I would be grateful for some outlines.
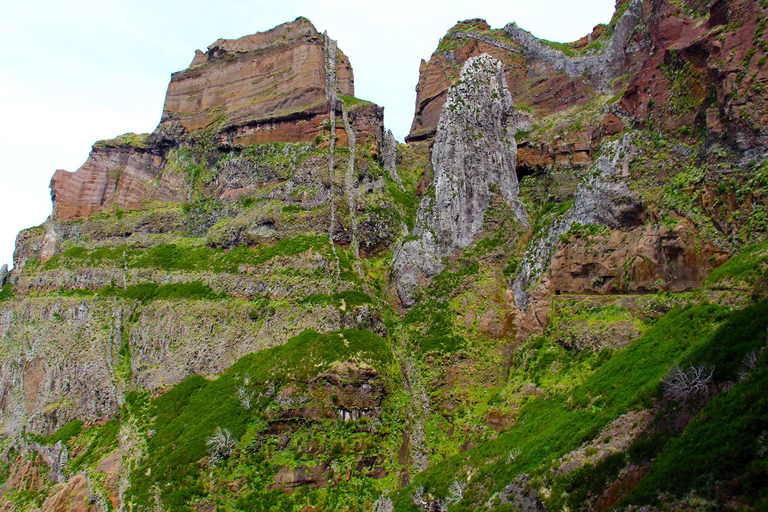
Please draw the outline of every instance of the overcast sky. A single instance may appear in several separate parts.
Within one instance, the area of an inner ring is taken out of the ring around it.
[[[41,224],[51,212],[49,181],[56,169],[76,170],[85,162],[93,142],[128,132],[151,132],[159,121],[170,73],[187,68],[197,49],[204,50],[218,38],[234,38],[271,28],[302,15],[310,19],[321,33],[325,29],[349,58],[354,69],[356,95],[385,107],[385,123],[401,142],[408,132],[413,114],[420,59],[428,59],[447,30],[460,20],[483,17],[495,29],[513,21],[540,38],[563,42],[573,41],[590,32],[594,25],[608,22],[614,10],[614,0],[588,0],[577,2],[565,0],[442,0],[438,1],[392,0],[381,2],[326,0],[241,1],[155,0],[38,0],[34,2],[4,2],[0,19],[0,264],[11,264],[15,237],[21,229]]]

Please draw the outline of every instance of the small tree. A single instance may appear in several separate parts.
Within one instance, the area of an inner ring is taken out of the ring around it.
[[[228,458],[234,453],[234,449],[237,441],[228,429],[217,426],[212,436],[206,438],[206,444],[210,447],[208,448],[209,460],[209,464],[213,465],[220,460]]]
[[[691,365],[687,370],[683,371],[679,365],[673,365],[670,369],[668,376],[662,379],[665,397],[680,401],[684,403],[687,399],[697,395],[706,395],[709,390],[709,386],[713,376],[713,369],[704,365],[695,366]]]
[[[251,402],[254,395],[254,391],[250,391],[244,386],[240,386],[237,391],[237,395],[240,402],[243,407],[247,410],[249,410],[251,406]]]

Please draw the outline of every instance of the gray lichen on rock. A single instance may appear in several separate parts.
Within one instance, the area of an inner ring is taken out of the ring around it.
[[[394,136],[391,130],[387,130],[384,140],[382,151],[382,160],[385,170],[389,173],[391,178],[397,183],[402,185],[402,180],[397,172],[396,165],[396,161],[397,151]]]
[[[529,292],[546,270],[550,260],[557,248],[559,237],[569,231],[574,224],[594,224],[605,225],[611,228],[618,228],[634,216],[641,207],[639,200],[630,190],[624,178],[630,161],[634,157],[636,150],[629,135],[606,145],[604,153],[594,164],[591,175],[578,187],[573,205],[561,218],[552,223],[544,236],[535,243],[530,244],[524,255],[517,275],[512,286],[517,307],[527,309]]]
[[[544,44],[530,33],[520,28],[514,23],[507,24],[504,29],[507,36],[521,45],[526,58],[533,61],[541,61],[549,66],[557,72],[563,72],[573,79],[588,72],[593,85],[597,90],[610,90],[610,81],[621,74],[623,67],[627,45],[629,39],[640,20],[642,9],[642,0],[633,0],[619,20],[612,36],[605,47],[599,53],[580,57],[570,57],[558,49],[552,48]]]
[[[460,77],[451,87],[439,120],[431,156],[435,187],[434,201],[425,197],[420,204],[413,235],[419,238],[405,242],[395,255],[394,270],[400,300],[406,307],[413,304],[415,287],[443,270],[442,257],[469,246],[482,229],[486,213],[497,192],[511,208],[518,222],[528,225],[527,211],[518,198],[518,184],[515,170],[517,154],[513,101],[509,92],[501,63],[486,53],[467,60],[462,69]]]

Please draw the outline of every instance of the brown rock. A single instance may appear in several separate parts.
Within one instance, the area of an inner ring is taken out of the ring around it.
[[[505,430],[513,424],[516,418],[516,414],[493,409],[487,412],[484,422],[487,426],[498,432]]]
[[[303,467],[284,470],[275,475],[275,484],[270,488],[292,488],[304,485],[319,486],[324,486],[327,481],[326,472],[327,466],[325,462],[309,468]]]
[[[94,512],[97,507],[89,502],[88,484],[85,475],[79,474],[69,479],[66,483],[53,487],[59,489],[56,493],[45,500],[42,507],[42,512]]]
[[[50,183],[53,206],[53,219],[62,221],[73,220],[86,217],[96,212],[118,208],[124,210],[132,210],[156,207],[161,204],[182,201],[185,197],[184,188],[184,176],[165,167],[165,160],[161,153],[154,150],[108,141],[102,144],[95,145],[86,163],[77,171],[73,173],[62,170],[57,170]]]
[[[327,145],[331,134],[330,117],[336,116],[335,136],[337,146],[349,146],[347,133],[341,120],[344,107],[342,99],[333,100],[334,95],[354,96],[354,77],[349,61],[332,40],[320,34],[307,19],[299,18],[268,31],[232,40],[221,39],[212,44],[205,53],[198,51],[188,69],[173,74],[167,92],[161,122],[153,134],[147,137],[130,134],[96,144],[85,164],[75,172],[57,171],[51,182],[54,220],[67,221],[86,217],[96,212],[151,208],[186,200],[188,192],[184,174],[167,165],[168,149],[183,143],[196,143],[204,129],[206,142],[221,148],[278,142],[314,142]],[[349,106],[348,119],[358,147],[373,155],[380,153],[383,136],[383,108],[364,101]]]
[[[407,143],[433,138],[442,108],[447,98],[448,88],[459,76],[461,68],[467,59],[486,53],[499,60],[504,64],[506,80],[514,98],[518,90],[522,91],[522,75],[525,71],[523,64],[525,60],[519,53],[477,39],[465,38],[460,45],[448,51],[436,51],[428,62],[422,60],[419,72],[419,80],[416,88],[417,92],[416,109],[410,133],[406,138]],[[453,40],[453,34],[460,32],[487,32],[491,27],[483,20],[475,19],[460,22],[448,32],[445,38]],[[510,44],[509,39],[502,44]]]
[[[624,124],[613,112],[609,113],[600,121],[599,126],[600,135],[605,136],[609,136],[617,134],[623,132],[625,127]]]
[[[106,457],[99,462],[97,469],[97,471],[106,473],[111,475],[119,472],[122,460],[122,454],[120,450],[119,450],[114,453]]]
[[[209,46],[205,55],[196,54],[190,68],[173,74],[167,91],[161,124],[177,122],[187,131],[195,131],[219,122],[223,129],[270,118],[282,117],[326,101],[325,39],[306,18],[298,18],[294,22],[286,23],[266,32],[251,35],[232,40],[220,39]],[[337,57],[338,89],[339,94],[354,95],[354,78],[349,61],[340,51]]]

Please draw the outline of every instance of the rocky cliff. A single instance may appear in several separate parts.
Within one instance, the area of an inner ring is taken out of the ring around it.
[[[742,0],[672,1],[619,1],[613,19],[572,44],[542,41],[514,24],[495,30],[479,19],[453,26],[420,71],[416,112],[407,144],[400,144],[383,128],[381,107],[353,96],[353,70],[335,42],[302,18],[259,34],[214,43],[171,79],[161,123],[151,135],[128,134],[96,144],[87,162],[75,174],[57,170],[52,181],[53,215],[44,224],[19,233],[12,272],[0,271],[0,508],[10,510],[608,510],[760,510],[768,499],[765,459],[768,323],[768,174],[764,97],[768,6]]]
[[[434,175],[434,197],[427,196],[422,200],[416,217],[415,240],[408,241],[395,251],[393,267],[398,285],[398,295],[405,306],[414,306],[414,290],[444,269],[440,259],[472,244],[483,228],[486,212],[496,196],[503,200],[513,213],[516,222],[528,226],[528,217],[524,206],[518,199],[518,186],[515,168],[517,154],[515,142],[514,109],[500,62],[485,54],[467,60],[462,69],[459,79],[451,88],[439,121],[432,151],[431,163]]]
[[[166,95],[161,122],[151,135],[126,134],[115,139],[97,142],[84,166],[74,173],[58,170],[52,180],[53,219],[65,221],[84,218],[93,213],[118,209],[125,210],[148,209],[170,204],[178,204],[190,198],[193,192],[180,169],[179,152],[204,153],[209,146],[224,150],[257,144],[279,142],[328,144],[331,136],[339,147],[348,147],[350,134],[373,155],[379,154],[383,138],[383,109],[368,102],[354,101],[354,77],[348,59],[328,36],[320,34],[307,19],[299,18],[268,31],[234,40],[218,40],[204,53],[198,51],[189,68],[173,74]],[[349,103],[348,113],[349,135],[343,124],[332,121],[345,110],[344,101]]]

